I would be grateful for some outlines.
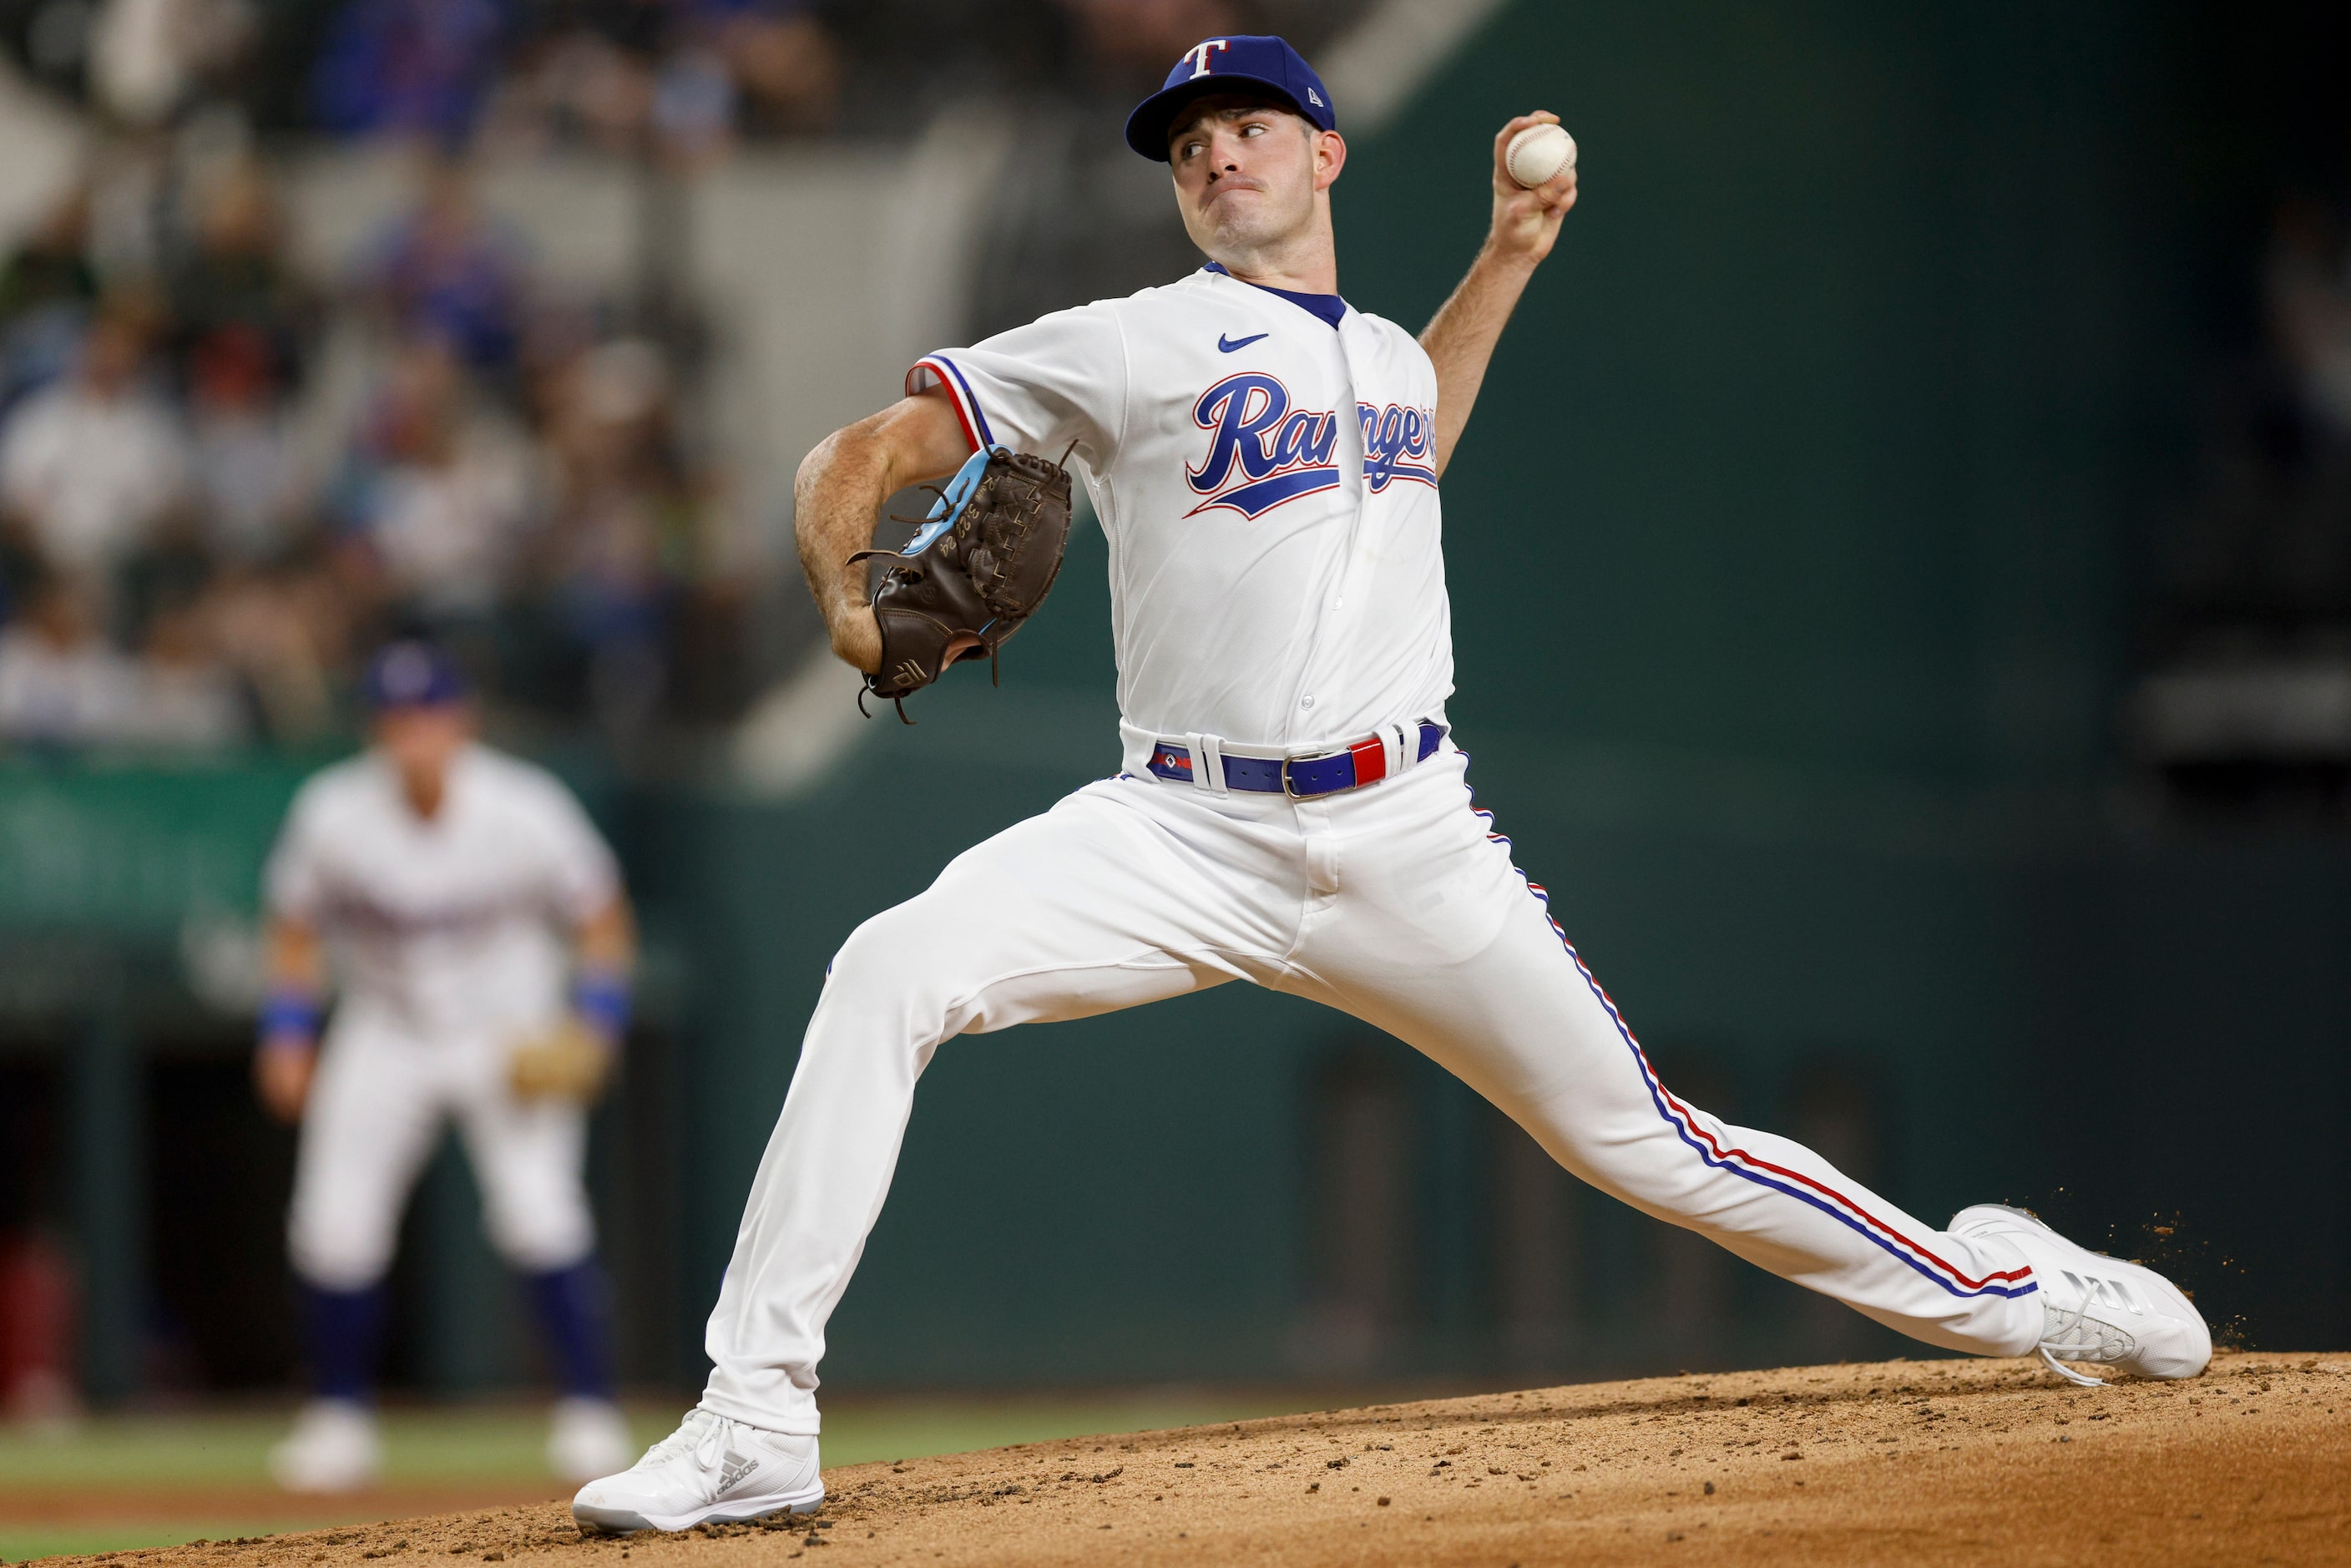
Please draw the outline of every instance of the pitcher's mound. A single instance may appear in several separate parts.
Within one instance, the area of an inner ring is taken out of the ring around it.
[[[2351,1562],[2351,1355],[2223,1354],[2199,1381],[2078,1388],[2024,1361],[1907,1361],[1580,1385],[1022,1447],[830,1471],[831,1500],[813,1521],[705,1529],[681,1537],[580,1538],[561,1502],[139,1554],[160,1568],[248,1562],[292,1567],[432,1559],[660,1568],[733,1568],[816,1556],[827,1564],[1364,1563],[1899,1563]]]

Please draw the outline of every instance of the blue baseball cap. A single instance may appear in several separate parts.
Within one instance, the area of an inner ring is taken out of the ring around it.
[[[372,656],[364,673],[362,686],[368,707],[378,712],[392,708],[443,706],[464,701],[470,694],[470,685],[458,662],[444,649],[423,641],[406,640],[388,643]]]
[[[1132,150],[1156,162],[1169,162],[1167,138],[1176,112],[1192,99],[1212,92],[1248,91],[1253,88],[1269,93],[1324,131],[1336,129],[1329,92],[1303,57],[1281,37],[1273,36],[1235,36],[1205,39],[1186,51],[1167,75],[1162,89],[1135,107],[1125,126],[1125,138]]]

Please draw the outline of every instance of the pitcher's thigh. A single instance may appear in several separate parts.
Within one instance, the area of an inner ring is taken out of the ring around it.
[[[1614,1004],[1552,921],[1544,899],[1482,840],[1456,852],[1479,873],[1455,877],[1456,896],[1429,915],[1457,936],[1466,928],[1490,934],[1468,954],[1430,935],[1426,961],[1410,961],[1397,931],[1417,916],[1418,906],[1405,887],[1363,909],[1360,920],[1335,925],[1315,945],[1313,968],[1326,1001],[1403,1040],[1470,1086],[1529,1132],[1555,1160],[1583,1179],[1655,1213],[1681,1213],[1708,1183],[1708,1167],[1687,1139],[1676,1108]]]
[[[879,1012],[917,1037],[989,1031],[1019,1023],[1092,1016],[1250,976],[1261,966],[1264,950],[1285,938],[1274,921],[1219,882],[1217,848],[1169,832],[1165,824],[1097,788],[1071,796],[1043,815],[1016,824],[954,859],[927,891],[866,921],[853,933],[829,967],[824,1007],[852,1000],[861,1013]]]
[[[1540,905],[1521,891],[1527,908],[1513,912],[1481,951],[1463,959],[1420,964],[1388,961],[1345,967],[1325,959],[1316,967],[1329,993],[1319,998],[1396,1036],[1452,1073],[1527,1128],[1563,1166],[1592,1180],[1600,1150],[1663,1130],[1644,1059],[1599,989],[1550,925]]]

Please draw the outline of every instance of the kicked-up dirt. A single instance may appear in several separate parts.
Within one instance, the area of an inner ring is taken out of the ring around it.
[[[2026,1361],[1904,1361],[1587,1385],[1019,1447],[831,1470],[821,1512],[788,1524],[722,1526],[674,1536],[581,1537],[562,1503],[462,1512],[299,1534],[110,1554],[123,1568],[312,1567],[425,1568],[427,1561],[583,1568],[759,1568],[812,1557],[824,1564],[1338,1564],[1762,1563],[2351,1563],[2351,1356],[2231,1354],[2198,1381],[2075,1387]]]

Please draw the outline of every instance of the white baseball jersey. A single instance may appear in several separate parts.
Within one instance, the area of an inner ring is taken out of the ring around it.
[[[1071,442],[1109,542],[1113,628],[1129,769],[1139,768],[1155,737],[1205,733],[1244,747],[1300,753],[1328,749],[1392,725],[1440,716],[1453,680],[1435,462],[1436,371],[1414,336],[1391,322],[1348,308],[1335,327],[1290,298],[1208,267],[1171,285],[1050,315],[970,347],[929,354],[908,373],[909,393],[943,383],[973,442],[1060,458]]]
[[[417,816],[389,764],[372,752],[325,768],[299,790],[266,872],[271,912],[321,928],[335,945],[344,989],[338,1030],[348,1014],[413,1037],[502,1039],[557,1016],[563,1003],[568,933],[614,897],[620,884],[614,858],[570,792],[545,769],[475,744],[454,759],[441,808],[430,820]]]

